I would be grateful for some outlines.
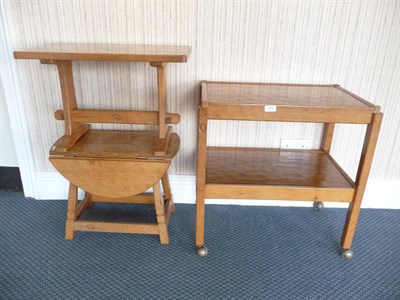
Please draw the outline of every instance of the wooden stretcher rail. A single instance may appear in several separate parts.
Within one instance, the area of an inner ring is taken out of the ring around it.
[[[275,112],[265,112],[265,105],[229,105],[208,103],[208,119],[223,120],[242,120],[265,121],[298,122],[332,123],[365,124],[371,123],[374,108],[369,108],[365,109],[312,107],[293,107],[277,106]]]
[[[153,193],[145,193],[138,195],[119,198],[113,198],[95,195],[93,195],[93,201],[96,202],[106,202],[121,203],[125,203],[146,204],[154,204],[154,197]]]
[[[125,124],[133,124],[154,125],[158,125],[158,111],[139,111],[117,110],[107,110],[85,109],[74,109],[71,114],[71,118],[73,122],[86,123],[102,123]],[[178,124],[180,121],[180,115],[176,113],[165,113],[165,124]],[[59,110],[55,111],[54,116],[57,120],[64,120],[63,110]]]
[[[216,199],[244,199],[267,200],[283,200],[317,201],[336,202],[352,202],[354,194],[354,188],[328,188],[306,187],[280,186],[239,185],[218,184],[205,184],[205,198]]]
[[[143,223],[144,224],[138,223],[116,222],[85,221],[75,221],[73,225],[74,230],[77,231],[103,232],[116,233],[123,233],[146,234],[159,234],[159,232],[157,224]]]

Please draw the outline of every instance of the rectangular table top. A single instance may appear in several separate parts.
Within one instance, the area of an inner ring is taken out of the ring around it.
[[[286,107],[310,107],[333,108],[374,109],[374,105],[342,88],[338,85],[316,85],[294,84],[253,83],[210,82],[205,82],[202,87],[206,89],[202,96],[202,103],[206,102],[211,104],[228,105],[242,105],[246,106],[253,105],[266,105]]]
[[[15,59],[29,59],[52,60],[87,61],[114,61],[137,62],[186,62],[191,52],[191,47],[187,46],[167,45],[140,45],[118,44],[102,44],[70,43],[58,43],[54,44],[48,44],[38,47],[14,52]]]

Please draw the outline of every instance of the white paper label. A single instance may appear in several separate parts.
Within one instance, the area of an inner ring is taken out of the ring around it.
[[[264,111],[267,112],[276,112],[277,108],[276,110],[276,105],[267,105],[264,107]]]

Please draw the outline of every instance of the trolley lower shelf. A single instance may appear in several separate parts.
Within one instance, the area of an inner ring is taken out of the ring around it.
[[[292,150],[245,148],[223,148],[207,147],[205,198],[224,199],[257,199],[286,200],[321,201],[344,202],[352,202],[355,190],[355,184],[351,179],[330,155],[327,151],[319,150]]]

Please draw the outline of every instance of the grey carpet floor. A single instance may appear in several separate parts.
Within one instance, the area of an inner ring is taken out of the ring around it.
[[[78,233],[73,241],[64,241],[64,229],[66,209],[66,201],[38,201],[25,198],[19,192],[0,192],[0,299],[364,299],[400,299],[400,210],[362,210],[353,247],[356,256],[350,261],[343,260],[339,254],[339,241],[346,213],[345,209],[326,209],[318,213],[311,208],[275,207],[253,207],[210,205],[206,206],[206,241],[209,251],[208,257],[200,258],[194,252],[195,206],[178,204],[170,224],[170,246],[159,245],[158,236],[102,233]],[[83,217],[90,219],[154,221],[154,209],[147,205],[111,204],[98,204]]]

